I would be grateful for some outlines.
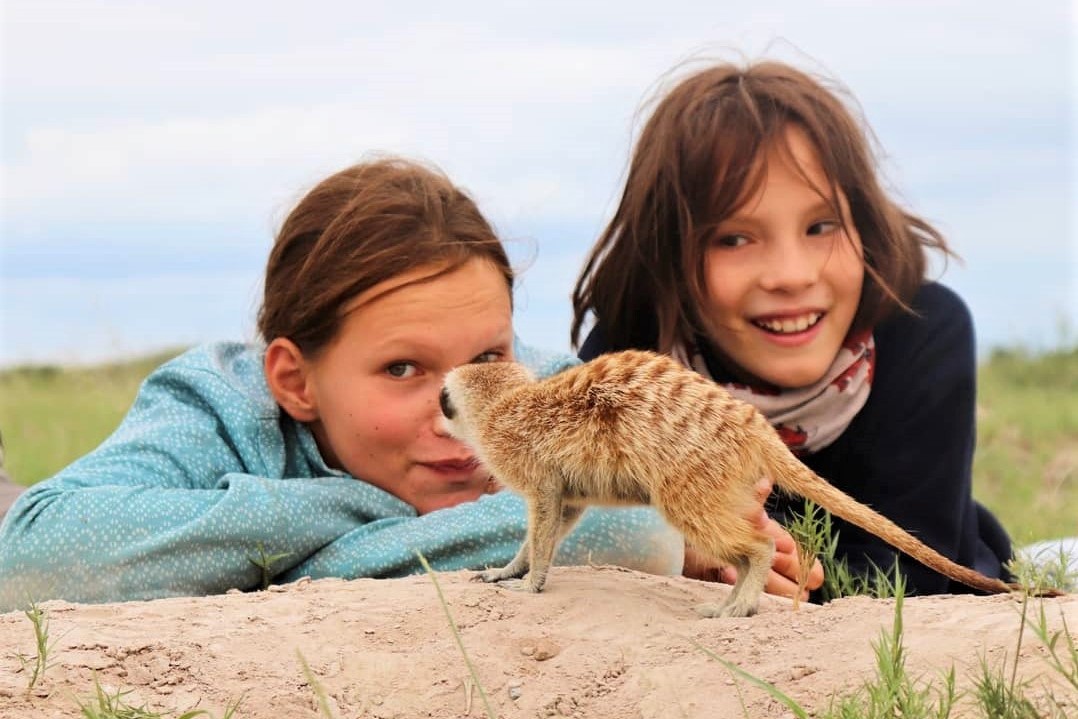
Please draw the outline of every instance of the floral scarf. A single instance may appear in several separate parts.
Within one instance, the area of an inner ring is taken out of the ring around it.
[[[831,367],[819,381],[811,386],[789,390],[768,386],[726,382],[720,383],[736,398],[752,404],[765,415],[794,454],[804,455],[816,452],[831,444],[841,435],[868,399],[874,371],[875,347],[871,331],[867,330],[847,337]],[[710,379],[714,379],[701,353],[692,345],[678,345],[672,353],[673,357],[687,367]]]

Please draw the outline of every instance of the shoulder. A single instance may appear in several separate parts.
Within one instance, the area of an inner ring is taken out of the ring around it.
[[[937,361],[942,357],[949,357],[966,362],[974,362],[975,337],[973,320],[969,308],[960,296],[948,287],[934,281],[922,285],[911,302],[911,311],[900,310],[876,327],[874,334],[880,361],[902,358],[902,361]]]
[[[922,285],[913,300],[913,309],[929,321],[935,319],[939,320],[958,321],[972,326],[972,316],[964,300],[954,291],[945,285],[935,282],[929,282]]]
[[[597,324],[590,331],[582,344],[578,353],[578,357],[584,361],[588,361],[600,355],[610,351],[610,349],[601,326]]]
[[[146,378],[139,395],[152,397],[162,393],[182,399],[187,398],[212,407],[225,407],[242,408],[261,416],[277,414],[277,407],[267,387],[262,364],[263,349],[260,345],[232,342],[218,342],[195,347],[160,366]]]
[[[514,339],[514,359],[529,368],[537,377],[542,378],[556,374],[580,363],[578,358],[568,353],[539,349],[523,342],[518,338]]]
[[[913,312],[901,311],[878,325],[874,332],[876,355],[870,402],[875,407],[885,406],[889,415],[912,412],[911,408],[945,401],[953,404],[949,414],[959,411],[959,405],[971,404],[975,395],[976,373],[976,358],[974,328],[971,313],[962,299],[950,289],[937,283],[926,283],[918,292],[911,303]]]

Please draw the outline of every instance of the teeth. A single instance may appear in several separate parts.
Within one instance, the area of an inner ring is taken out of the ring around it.
[[[823,313],[814,312],[795,318],[790,318],[760,321],[754,322],[759,326],[770,331],[775,333],[788,334],[804,331],[818,322]]]

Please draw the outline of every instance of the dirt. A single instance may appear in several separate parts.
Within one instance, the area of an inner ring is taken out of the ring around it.
[[[480,687],[499,717],[793,717],[792,712],[762,690],[733,676],[710,652],[775,685],[808,710],[823,710],[835,694],[852,691],[874,676],[874,643],[894,625],[895,601],[852,598],[794,610],[789,601],[766,596],[758,616],[742,619],[701,619],[692,606],[717,600],[729,587],[606,567],[555,568],[542,595],[531,595],[469,581],[470,573],[443,573],[437,577],[480,685],[474,686],[431,577],[421,575],[397,580],[309,580],[261,592],[97,605],[45,602],[51,639],[50,666],[31,691],[17,655],[35,655],[34,630],[23,612],[0,614],[0,718],[38,719],[81,716],[79,702],[90,702],[96,679],[105,692],[170,717],[198,708],[220,718],[230,702],[243,698],[235,719],[325,717],[319,692],[333,717],[487,717]],[[953,717],[978,716],[968,693],[984,662],[1008,675],[1019,643],[1021,605],[1017,597],[932,596],[906,599],[902,616],[908,668],[916,678],[939,685],[942,672],[954,667],[960,690],[968,690]],[[1078,717],[1078,694],[1047,667],[1045,648],[1027,631],[1019,651],[1019,678],[1030,681],[1028,691],[1041,702],[1049,691]],[[1052,630],[1078,627],[1078,596],[1043,601]]]

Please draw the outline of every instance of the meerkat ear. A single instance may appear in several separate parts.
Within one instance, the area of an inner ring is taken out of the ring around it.
[[[309,370],[309,364],[296,344],[286,338],[276,338],[268,345],[264,359],[264,370],[269,388],[278,404],[294,419],[300,422],[311,422],[318,419],[317,403],[314,399]]]

